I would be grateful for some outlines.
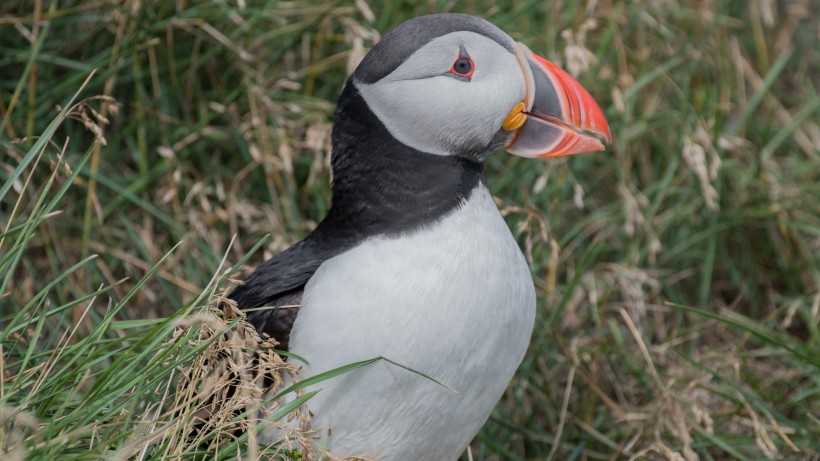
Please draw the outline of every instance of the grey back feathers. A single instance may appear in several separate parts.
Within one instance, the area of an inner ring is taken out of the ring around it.
[[[491,23],[483,19],[468,15],[451,13],[422,16],[407,21],[398,26],[383,37],[370,51],[353,74],[354,80],[367,84],[373,84],[389,74],[404,62],[407,58],[424,45],[436,38],[453,32],[462,31],[474,32],[485,36],[495,41],[512,53],[514,52],[514,41],[500,29]]]

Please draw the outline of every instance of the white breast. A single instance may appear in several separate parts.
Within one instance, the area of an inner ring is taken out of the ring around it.
[[[338,456],[360,455],[382,461],[455,460],[487,419],[523,357],[531,336],[535,310],[535,296],[530,272],[517,245],[485,187],[480,184],[463,206],[430,227],[397,237],[369,239],[357,247],[325,262],[306,286],[302,305],[291,335],[290,350],[310,362],[302,370],[306,377],[356,361],[382,356],[426,374],[457,390],[453,392],[419,375],[385,362],[378,362],[312,387],[321,390],[309,403],[313,429],[332,428],[326,441],[331,452]]]

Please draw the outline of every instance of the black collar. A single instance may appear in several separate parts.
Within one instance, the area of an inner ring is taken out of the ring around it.
[[[353,83],[348,82],[339,100],[332,133],[333,152],[331,161],[333,173],[333,194],[331,211],[316,231],[332,233],[342,230],[357,240],[354,244],[370,236],[408,232],[432,223],[459,206],[484,179],[482,163],[458,156],[443,156],[423,152],[405,145],[392,136],[382,122],[370,109]]]

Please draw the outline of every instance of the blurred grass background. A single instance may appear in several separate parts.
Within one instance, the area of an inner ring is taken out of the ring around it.
[[[530,262],[539,295],[539,314],[530,350],[508,392],[472,447],[473,460],[569,459],[818,459],[820,448],[820,32],[820,9],[814,0],[480,1],[183,1],[5,1],[0,8],[0,324],[0,455],[91,459],[111,452],[137,459],[122,447],[147,430],[137,410],[148,401],[165,418],[157,383],[174,381],[173,366],[151,358],[160,345],[148,322],[205,305],[221,261],[232,267],[269,233],[271,237],[246,262],[252,267],[305,236],[329,209],[329,135],[335,101],[347,75],[380,35],[409,17],[436,12],[465,12],[485,17],[540,54],[570,70],[604,108],[616,141],[605,153],[536,162],[496,153],[486,167],[490,186]],[[76,105],[68,103],[95,68]],[[76,348],[83,361],[59,352],[60,347]],[[49,125],[62,108],[68,109],[61,125]],[[65,343],[64,332],[89,341]],[[115,405],[128,394],[129,412]],[[125,349],[135,366],[122,362]]]

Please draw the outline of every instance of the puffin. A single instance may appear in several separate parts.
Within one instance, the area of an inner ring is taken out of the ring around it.
[[[549,158],[603,150],[612,138],[603,112],[587,91],[561,68],[539,56],[484,19],[464,14],[437,14],[413,18],[396,27],[375,44],[347,80],[338,100],[331,136],[332,201],[326,217],[304,239],[260,265],[229,294],[260,334],[274,338],[307,378],[349,364],[378,357],[386,358],[306,388],[320,391],[305,403],[311,414],[311,428],[322,435],[321,446],[334,455],[384,461],[457,460],[490,415],[511,380],[528,347],[535,320],[536,298],[531,272],[516,241],[497,208],[483,172],[484,159],[498,150],[529,158]]]

